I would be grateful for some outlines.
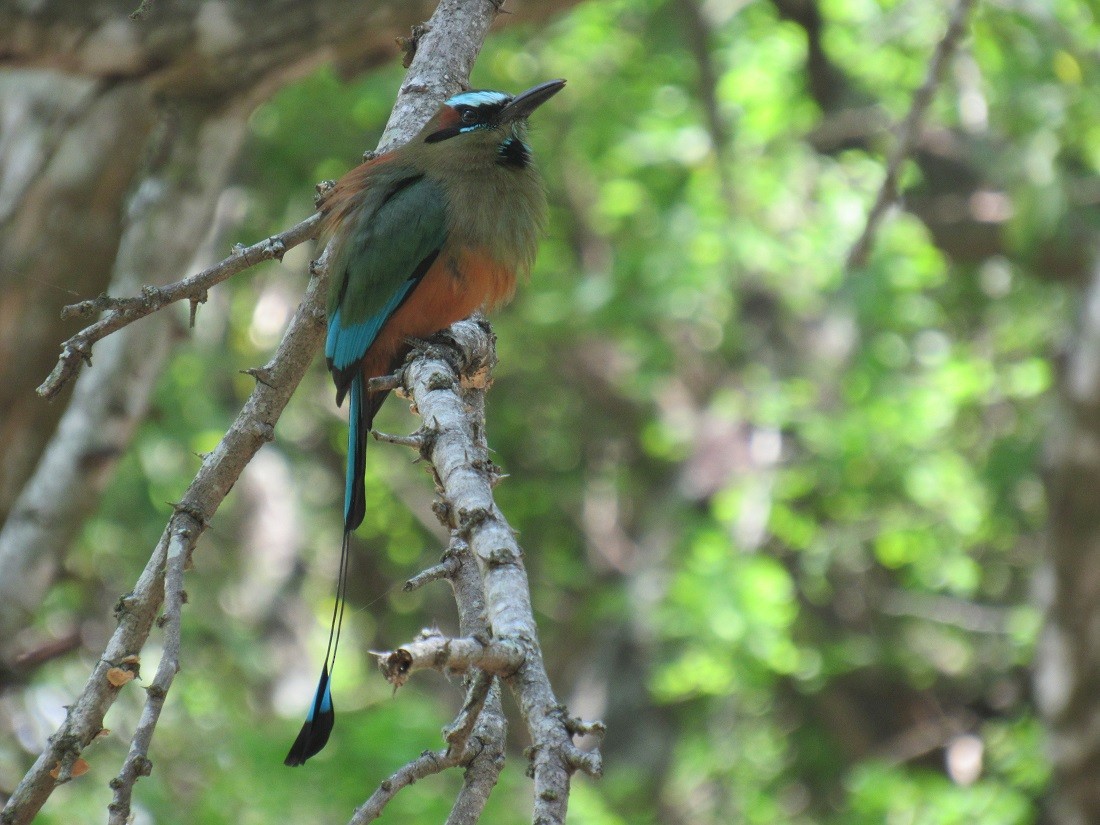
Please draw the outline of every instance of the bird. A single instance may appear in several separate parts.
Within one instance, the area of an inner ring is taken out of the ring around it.
[[[411,142],[353,168],[335,183],[322,204],[321,240],[329,243],[326,361],[334,383],[338,406],[350,398],[342,547],[329,640],[319,682],[304,723],[283,764],[300,767],[327,744],[335,719],[330,686],[344,612],[350,535],[363,522],[366,506],[364,479],[366,438],[388,391],[369,389],[369,379],[389,374],[399,368],[411,347],[410,339],[424,339],[480,309],[489,311],[512,298],[518,277],[528,275],[547,222],[547,198],[527,141],[528,116],[566,86],[563,78],[543,82],[515,96],[499,91],[473,89],[448,97]]]

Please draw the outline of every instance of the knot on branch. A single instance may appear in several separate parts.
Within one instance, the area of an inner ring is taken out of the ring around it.
[[[431,28],[425,23],[412,26],[409,37],[396,37],[395,41],[402,53],[402,66],[407,69],[410,68],[415,57],[420,40]]]
[[[267,239],[267,245],[264,251],[265,255],[281,262],[287,250],[285,242],[281,238],[275,237]]]
[[[573,736],[581,736],[590,735],[595,736],[598,740],[602,740],[606,733],[606,727],[605,723],[599,720],[583,720],[577,717],[569,717],[564,720],[565,729]]]
[[[324,180],[317,183],[315,188],[316,192],[314,200],[315,208],[320,208],[329,196],[335,187],[336,181],[332,180]],[[317,262],[312,262],[311,265]]]
[[[403,686],[414,671],[433,668],[447,676],[477,670],[508,678],[522,666],[527,654],[521,640],[492,640],[480,636],[456,638],[447,637],[435,628],[424,628],[414,640],[392,651],[372,651],[387,681],[396,688]]]
[[[467,540],[469,539],[469,534],[475,529],[492,518],[492,513],[488,508],[480,507],[470,509],[460,509],[458,512],[458,530],[460,535]]]
[[[508,566],[515,566],[518,562],[518,557],[515,551],[509,547],[499,547],[492,550],[484,557],[490,569],[495,569]]]
[[[275,441],[275,433],[273,425],[264,421],[256,420],[251,423],[250,428],[251,433],[265,443],[269,443]]]
[[[386,680],[397,689],[406,683],[414,661],[413,655],[405,647],[389,652],[370,652],[376,657],[379,666]]]

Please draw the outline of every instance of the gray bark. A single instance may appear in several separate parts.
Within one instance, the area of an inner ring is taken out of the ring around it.
[[[1045,615],[1045,626],[1038,643],[1034,665],[1035,702],[1047,726],[1048,746],[1054,773],[1048,814],[1053,825],[1086,825],[1100,821],[1100,709],[1096,703],[1100,693],[1100,508],[1096,507],[1100,483],[1100,266],[1094,266],[1092,281],[1086,290],[1077,333],[1059,378],[1060,407],[1048,433],[1045,455],[1045,480],[1049,511],[1046,553],[1036,577],[1036,595]]]

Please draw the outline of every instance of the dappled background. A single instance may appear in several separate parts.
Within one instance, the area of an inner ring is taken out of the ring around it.
[[[506,474],[497,501],[521,536],[552,683],[573,713],[607,721],[603,781],[576,778],[570,813],[577,823],[1027,823],[1057,820],[1079,763],[1054,762],[1044,733],[1082,726],[1089,708],[1066,699],[1065,658],[1095,656],[1064,640],[1033,689],[1031,663],[1043,649],[1044,610],[1074,612],[1100,589],[1071,562],[1100,514],[1088,495],[1063,506],[1050,496],[1094,491],[1084,470],[1062,482],[1059,463],[1088,454],[1071,433],[1085,401],[1058,387],[1100,318],[1077,319],[1090,289],[1100,187],[1099,25],[1089,4],[1006,2],[980,4],[946,72],[902,179],[901,206],[886,218],[864,267],[845,264],[882,180],[892,134],[925,76],[954,4],[857,0],[617,0],[580,3],[546,21],[510,24],[491,36],[473,74],[474,86],[518,91],[553,76],[570,83],[533,121],[532,143],[550,193],[553,221],[531,280],[494,320],[500,357],[488,409],[489,442]],[[400,584],[437,558],[446,541],[431,512],[431,480],[406,449],[374,443],[368,453],[368,515],[353,544],[349,621],[333,692],[341,717],[329,748],[297,772],[280,765],[312,690],[326,635],[338,557],[345,424],[319,362],[203,538],[187,581],[183,663],[153,744],[154,775],[138,784],[139,823],[341,822],[389,772],[438,741],[462,694],[436,674],[420,675],[394,696],[369,659],[426,625],[457,626],[445,586],[404,594]],[[63,714],[112,626],[111,607],[133,582],[181,492],[254,386],[240,371],[266,362],[303,290],[311,246],[214,289],[190,333],[179,309],[174,353],[153,385],[151,406],[30,622],[7,644],[0,709],[0,793],[10,792]],[[220,227],[205,260],[285,228],[313,211],[313,183],[340,175],[377,141],[403,74],[396,57],[363,76],[342,65],[314,67],[251,111],[243,151],[216,207]],[[108,714],[112,735],[86,752],[92,772],[55,793],[40,822],[96,821],[145,695],[134,688]],[[523,823],[529,809],[522,725],[512,725],[512,756],[483,821]],[[444,774],[403,791],[383,820],[443,821],[460,779]],[[419,423],[393,398],[375,424],[389,433],[414,430]],[[152,674],[156,636],[142,663]]]

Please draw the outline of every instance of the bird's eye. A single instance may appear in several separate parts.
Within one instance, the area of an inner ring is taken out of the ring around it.
[[[466,124],[471,124],[477,122],[477,114],[471,109],[465,109],[461,111],[460,117],[462,122]]]

